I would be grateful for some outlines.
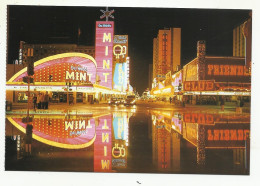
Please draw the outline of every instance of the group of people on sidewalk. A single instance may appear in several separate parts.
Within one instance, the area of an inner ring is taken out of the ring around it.
[[[49,96],[47,91],[45,94],[40,92],[40,94],[39,92],[37,96],[36,93],[33,98],[34,108],[34,110],[39,109],[48,109],[49,105]]]
[[[171,105],[172,103],[176,105],[176,104],[180,104],[181,106],[185,107],[185,101],[186,101],[185,97],[182,98],[182,102],[181,100],[176,100],[176,97],[172,97],[174,98],[170,97],[169,100]]]

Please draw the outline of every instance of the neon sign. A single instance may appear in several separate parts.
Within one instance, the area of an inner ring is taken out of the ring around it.
[[[120,55],[121,57],[122,55],[123,59],[126,54],[127,48],[128,47],[119,45],[114,45],[113,49],[113,53],[116,57],[118,60]]]
[[[222,76],[222,75],[227,76],[250,76],[246,69],[246,66],[238,65],[216,65],[210,64],[208,65],[207,66],[207,75]]]
[[[121,91],[125,91],[127,88],[127,81],[126,72],[127,74],[126,69],[126,63],[117,63],[115,67],[114,74],[114,89]]]
[[[184,84],[184,91],[211,91],[215,90],[214,81],[185,81]]]
[[[67,80],[84,82],[89,81],[93,84],[97,83],[96,82],[96,77],[97,63],[93,57],[86,54],[80,53],[63,53],[65,54],[60,54],[47,57],[40,60],[34,63],[34,69],[35,73],[33,77],[35,82],[66,82]],[[8,82],[22,82],[23,77],[27,76],[27,68],[24,68],[13,76]],[[52,79],[49,77],[52,76]]]
[[[128,57],[128,35],[114,35],[114,40],[113,53],[117,61],[118,60],[120,59],[119,63],[120,62],[125,62],[126,60],[127,55]]]
[[[112,77],[113,57],[113,42],[114,26],[114,22],[110,21],[97,21],[96,24],[96,37],[95,56],[97,63],[97,72],[99,84],[101,85],[112,89]]]

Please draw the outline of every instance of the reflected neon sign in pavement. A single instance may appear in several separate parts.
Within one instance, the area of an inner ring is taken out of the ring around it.
[[[32,123],[33,129],[33,133],[32,137],[37,140],[41,142],[52,146],[69,149],[78,149],[87,147],[93,144],[95,140],[96,136],[95,131],[95,123],[94,119],[86,120],[69,119],[65,119],[57,118],[58,119],[50,118],[34,118]],[[22,118],[18,118],[14,117],[15,118],[8,117],[7,119],[15,126],[21,131],[25,133],[27,124],[22,122]]]

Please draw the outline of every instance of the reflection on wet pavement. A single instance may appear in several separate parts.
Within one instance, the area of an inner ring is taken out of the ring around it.
[[[105,172],[184,173],[225,174],[249,174],[249,157],[250,145],[249,141],[250,127],[250,114],[227,114],[195,112],[178,112],[170,110],[156,109],[138,111],[137,107],[126,108],[100,109],[85,111],[54,111],[50,113],[32,113],[33,119],[31,123],[24,122],[25,113],[19,113],[7,114],[6,119],[6,170],[27,170],[50,171],[72,171]]]

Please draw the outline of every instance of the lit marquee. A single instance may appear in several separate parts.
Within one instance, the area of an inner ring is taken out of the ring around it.
[[[35,73],[33,77],[35,82],[64,82],[68,81],[75,82],[90,82],[95,85],[96,79],[96,72],[97,66],[96,62],[94,58],[86,54],[78,53],[63,53],[65,54],[60,54],[44,58],[34,63],[34,69]],[[8,82],[22,82],[23,77],[27,76],[27,68],[24,68],[12,77]]]

